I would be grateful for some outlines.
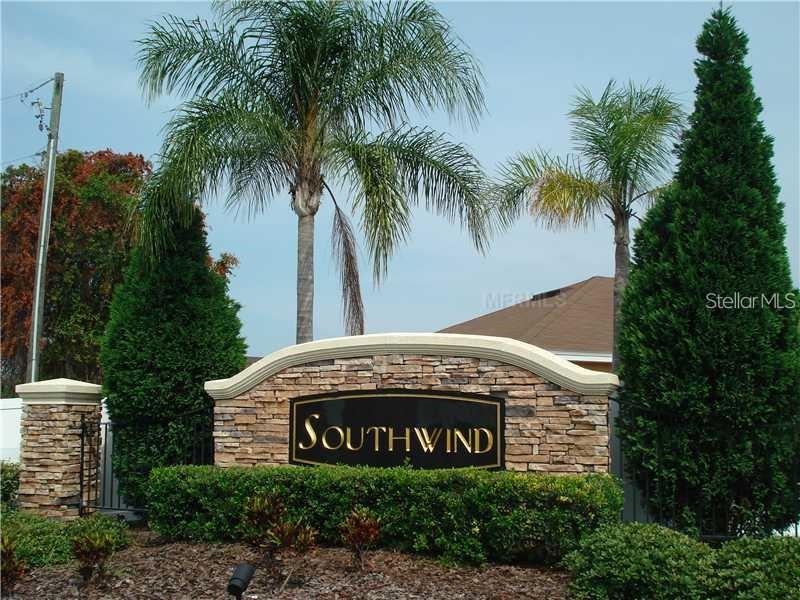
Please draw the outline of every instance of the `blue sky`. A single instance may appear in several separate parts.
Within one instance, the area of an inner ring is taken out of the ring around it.
[[[676,92],[690,111],[695,83],[692,63],[695,58],[694,39],[716,3],[652,2],[530,3],[461,2],[438,5],[483,65],[488,112],[477,131],[462,129],[438,114],[417,123],[448,131],[454,138],[467,144],[490,172],[509,155],[540,146],[562,154],[570,150],[567,109],[578,84],[598,93],[609,79],[660,82]],[[161,128],[179,99],[163,99],[148,108],[138,93],[134,41],[143,35],[147,21],[165,13],[209,16],[208,4],[148,2],[2,2],[2,97],[49,78],[57,70],[66,73],[60,149],[94,150],[105,148],[151,156],[159,150]],[[361,255],[367,332],[436,330],[537,293],[596,275],[613,274],[611,226],[601,221],[585,230],[552,233],[525,219],[494,243],[486,256],[478,255],[460,228],[420,211],[414,218],[412,239],[394,256],[387,281],[375,289],[365,253]],[[232,251],[242,262],[231,283],[231,293],[243,306],[241,313],[250,354],[263,354],[294,342],[296,221],[286,195],[275,198],[269,210],[250,221],[225,212],[219,203],[208,208],[212,252]],[[800,5],[794,2],[774,3],[733,3],[734,13],[750,38],[750,57],[755,85],[765,105],[763,116],[768,132],[775,137],[775,165],[782,191],[794,282],[800,284],[800,41]],[[330,257],[331,206],[323,205],[317,219],[315,337],[343,335],[336,271]],[[2,164],[40,150],[45,145],[31,109],[15,100],[2,101]],[[42,89],[41,99],[49,101],[49,88]]]

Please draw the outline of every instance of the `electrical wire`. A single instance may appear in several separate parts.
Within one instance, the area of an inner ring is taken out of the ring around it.
[[[28,158],[30,158],[42,155],[45,151],[45,147],[43,149],[37,152],[28,155],[22,156],[2,162],[3,166]]]
[[[55,79],[52,77],[47,80],[27,90],[0,98],[0,101],[4,101],[15,98],[27,95],[39,89],[48,83],[49,83]]]

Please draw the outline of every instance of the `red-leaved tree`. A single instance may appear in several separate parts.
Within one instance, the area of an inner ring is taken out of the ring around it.
[[[68,150],[58,156],[53,203],[51,233],[48,251],[40,378],[66,377],[99,382],[98,352],[114,288],[121,279],[131,246],[130,228],[126,221],[144,179],[151,173],[151,165],[140,155],[115,153],[110,150],[87,152]],[[39,228],[43,179],[43,168],[24,165],[8,167],[1,177],[2,266],[0,273],[2,288],[2,386],[4,395],[12,392],[15,385],[24,380],[28,353],[37,244]]]

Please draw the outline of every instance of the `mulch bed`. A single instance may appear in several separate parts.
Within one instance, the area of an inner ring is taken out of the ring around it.
[[[434,598],[463,599],[512,599],[523,598],[557,600],[566,598],[567,574],[559,570],[502,565],[486,565],[482,567],[447,566],[433,559],[383,550],[369,552],[368,569],[364,572],[353,570],[350,552],[340,548],[319,548],[298,567],[283,592],[277,595],[290,565],[280,562],[272,568],[260,566],[244,596],[245,600],[282,599],[430,599]],[[110,561],[109,574],[104,581],[91,583],[79,593],[75,566],[46,567],[32,571],[18,584],[14,597],[39,600],[80,598],[88,600],[132,599],[227,599],[225,588],[233,568],[239,562],[259,563],[259,554],[243,544],[212,544],[164,543],[148,531],[136,531],[132,545],[115,555]]]

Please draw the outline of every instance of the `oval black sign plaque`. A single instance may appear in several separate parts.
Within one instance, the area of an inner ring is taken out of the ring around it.
[[[380,466],[384,467],[408,464],[420,468],[449,468],[462,467],[501,468],[503,456],[503,404],[501,399],[483,395],[403,390],[383,391],[345,392],[303,397],[291,400],[290,413],[290,462],[298,464],[339,464]]]

